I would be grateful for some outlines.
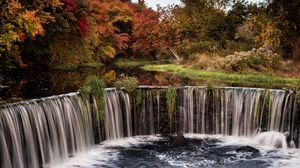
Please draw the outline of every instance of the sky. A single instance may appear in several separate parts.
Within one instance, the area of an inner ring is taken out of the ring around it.
[[[180,0],[145,0],[145,1],[147,5],[148,6],[154,9],[156,9],[156,5],[158,4],[163,7],[168,6],[166,5],[177,4],[181,4]],[[260,2],[263,0],[249,0],[249,2]],[[133,2],[137,2],[139,0],[132,0]]]

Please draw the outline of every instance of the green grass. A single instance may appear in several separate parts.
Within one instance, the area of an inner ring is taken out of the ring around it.
[[[167,72],[176,74],[183,77],[187,77],[196,79],[200,79],[209,81],[218,82],[223,82],[227,84],[232,84],[242,86],[246,86],[269,87],[287,87],[291,88],[300,86],[300,79],[294,78],[286,78],[275,76],[270,76],[259,74],[245,74],[235,73],[213,72],[195,69],[181,65],[173,64],[164,64],[160,65],[147,65],[141,68],[147,71],[152,71]]]
[[[142,60],[135,60],[125,59],[121,59],[123,60],[119,60],[114,63],[117,67],[122,68],[133,68],[140,67],[145,65],[154,64],[155,62],[156,61]]]

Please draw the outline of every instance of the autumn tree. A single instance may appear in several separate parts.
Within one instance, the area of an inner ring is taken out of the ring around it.
[[[132,36],[131,38],[132,42],[132,46],[131,47],[134,52],[139,52],[140,54],[153,55],[154,55],[156,51],[160,48],[160,42],[158,38],[159,34],[159,13],[154,11],[153,10],[148,8],[144,8],[140,9],[136,8],[136,12],[134,13],[132,22],[133,22]]]
[[[266,14],[269,20],[270,20],[268,29],[269,28],[273,27],[273,31],[275,29],[276,32],[280,34],[278,38],[279,44],[280,49],[287,58],[291,58],[293,56],[300,60],[300,53],[295,51],[299,50],[300,38],[300,23],[299,19],[300,15],[299,8],[300,10],[300,1],[296,0],[287,1],[279,0],[269,0],[268,3],[266,10]]]
[[[46,1],[42,1],[38,0],[32,3],[26,1],[12,0],[6,0],[0,2],[1,9],[0,14],[0,20],[1,18],[0,27],[0,58],[2,66],[10,66],[16,63],[23,67],[27,66],[23,61],[20,51],[20,43],[22,43],[26,40],[33,40],[40,36],[45,36],[45,30],[44,26],[55,21],[55,17],[53,15],[54,10],[60,8],[62,4],[59,0]]]

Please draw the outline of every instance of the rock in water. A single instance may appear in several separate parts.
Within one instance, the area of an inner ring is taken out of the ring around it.
[[[251,152],[252,153],[252,157],[257,156],[260,154],[260,151],[257,149],[253,147],[246,145],[248,146],[243,146],[236,149],[236,152]]]
[[[180,131],[176,134],[178,135],[172,139],[173,144],[179,146],[186,145],[187,142],[185,137],[184,136],[182,131]]]
[[[253,147],[246,145],[248,146],[243,146],[236,149],[237,152],[248,152],[259,153],[259,150]]]

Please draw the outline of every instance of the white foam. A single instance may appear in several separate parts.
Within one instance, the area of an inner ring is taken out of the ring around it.
[[[135,137],[134,137],[118,139],[107,141],[102,142],[101,145],[96,146],[88,152],[86,153],[80,153],[71,158],[70,157],[67,161],[60,165],[56,166],[51,166],[51,168],[72,168],[76,167],[85,168],[89,168],[94,167],[91,165],[101,165],[112,166],[113,168],[113,165],[109,165],[108,162],[110,160],[114,160],[118,158],[118,153],[119,153],[117,149],[113,149],[112,147],[123,147],[125,148],[143,144],[151,142],[158,141],[162,139],[161,137],[153,136],[137,136]]]
[[[113,160],[118,159],[118,150],[110,147],[125,147],[125,148],[148,143],[161,140],[161,137],[153,136],[137,136],[139,137],[134,137],[114,140],[110,141],[104,141],[101,145],[95,146],[95,148],[86,153],[79,154],[69,160],[63,164],[52,168],[72,168],[76,167],[87,168],[95,167],[92,165],[100,165],[97,167],[106,166],[114,167],[114,165],[109,165],[109,160]],[[267,146],[257,142],[255,138],[245,137],[240,137],[217,135],[189,134],[186,134],[185,137],[190,138],[195,138],[200,139],[207,138],[212,139],[210,138],[221,140],[218,144],[222,146],[231,145],[249,145],[259,149],[262,156],[263,160],[269,162],[272,168],[300,168],[300,149],[292,149],[288,148],[282,149],[275,148],[274,146]],[[161,160],[167,161],[170,165],[174,166],[187,167],[191,167],[189,163],[180,161],[175,158],[169,157],[165,154],[158,154],[157,157]],[[214,164],[212,160],[203,160],[198,164],[208,166]],[[243,155],[247,155],[247,153],[240,154],[242,159]]]
[[[268,131],[270,132],[263,132],[256,135],[254,139],[256,142],[257,143],[258,143],[265,146],[269,146],[273,147],[286,149],[287,147],[286,137],[283,133],[272,131]]]
[[[217,139],[221,141],[218,145],[248,145],[256,148],[259,149],[262,156],[266,156],[271,152],[273,157],[271,158],[265,158],[265,160],[267,159],[271,165],[272,168],[300,168],[300,149],[292,148],[288,148],[285,143],[283,148],[279,149],[273,144],[277,141],[271,139],[273,138],[272,137],[276,139],[277,138],[281,139],[279,140],[285,142],[285,138],[284,134],[276,132],[266,132],[256,135],[258,136],[252,137],[241,137],[229,136],[217,135],[195,134],[186,134],[185,137],[190,138],[212,138]],[[275,158],[276,155],[277,158]]]

